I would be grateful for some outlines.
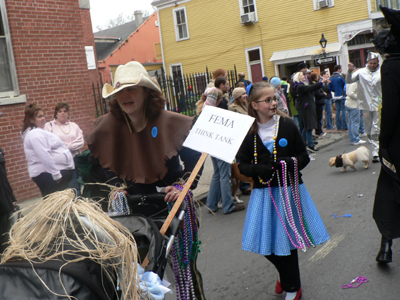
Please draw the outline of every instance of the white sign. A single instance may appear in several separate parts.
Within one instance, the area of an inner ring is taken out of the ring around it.
[[[255,119],[249,116],[223,109],[211,106],[206,106],[203,110],[189,134],[183,145],[184,146],[200,152],[204,152],[214,157],[230,163],[232,163],[244,139]]]
[[[91,70],[96,69],[96,64],[94,52],[93,46],[85,46],[85,50],[86,54],[87,62],[88,69]]]
[[[321,65],[323,63],[327,63],[334,62],[334,57],[327,57],[323,58],[320,58],[315,60],[315,64],[317,65]]]

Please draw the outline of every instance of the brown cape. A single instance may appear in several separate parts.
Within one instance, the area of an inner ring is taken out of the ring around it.
[[[154,120],[149,120],[148,125],[140,132],[130,133],[128,126],[125,120],[119,120],[110,113],[101,117],[96,120],[94,130],[89,134],[85,138],[94,157],[99,159],[100,164],[105,168],[108,168],[115,173],[120,178],[132,181],[138,183],[150,184],[164,178],[168,171],[166,161],[177,155],[182,148],[183,143],[189,133],[194,118],[192,118],[168,111],[163,110]]]

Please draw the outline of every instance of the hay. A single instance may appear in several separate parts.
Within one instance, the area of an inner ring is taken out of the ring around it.
[[[106,269],[110,268],[119,274],[120,285],[125,299],[139,299],[142,291],[137,288],[138,275],[137,270],[137,249],[135,241],[129,231],[122,225],[108,217],[97,204],[89,199],[76,196],[74,190],[68,188],[67,190],[50,194],[37,204],[35,208],[23,218],[19,219],[12,227],[10,233],[10,243],[3,255],[1,263],[22,258],[30,262],[46,262],[59,256],[74,255],[74,260],[68,260],[66,264],[83,260],[88,258],[102,266],[110,279],[113,275]],[[63,249],[65,244],[73,245],[74,250]],[[73,299],[69,295],[61,295]],[[83,251],[87,256],[82,255]]]

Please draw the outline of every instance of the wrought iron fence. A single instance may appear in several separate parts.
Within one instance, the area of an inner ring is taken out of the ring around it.
[[[205,72],[190,73],[179,76],[175,76],[167,75],[163,69],[159,72],[154,73],[156,77],[164,96],[167,100],[167,109],[173,111],[190,116],[196,116],[196,103],[200,100],[202,95],[213,77],[207,66]],[[108,103],[106,99],[103,99],[101,94],[102,84],[96,83],[92,83],[93,93],[96,109],[96,118],[108,112]],[[236,66],[234,66],[234,69],[227,71],[227,78],[232,90],[238,79],[237,75]]]
[[[98,82],[94,83],[92,81],[92,86],[93,94],[96,110],[96,118],[102,115],[107,113],[109,111],[108,108],[108,104],[107,100],[102,97],[102,88],[103,84]]]

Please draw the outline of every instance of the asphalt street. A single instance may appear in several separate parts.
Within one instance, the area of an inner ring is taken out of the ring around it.
[[[393,246],[393,263],[381,267],[374,260],[380,244],[380,235],[372,218],[372,213],[376,184],[380,169],[380,164],[370,164],[369,169],[363,169],[361,161],[356,164],[357,171],[350,170],[343,172],[338,168],[328,166],[328,158],[356,149],[357,146],[349,146],[348,137],[311,155],[311,161],[303,171],[303,179],[317,207],[330,235],[330,241],[315,248],[310,248],[304,253],[300,250],[299,255],[303,294],[302,299],[348,300],[396,299],[400,299],[400,277],[399,273],[400,243],[395,239]],[[202,251],[199,256],[198,267],[202,273],[207,300],[232,299],[283,299],[284,295],[275,295],[274,290],[277,274],[275,268],[262,255],[241,251],[241,238],[246,211],[225,215],[220,210],[214,215],[209,213],[204,206],[201,210],[201,229]],[[342,289],[342,284],[347,284],[359,275],[369,279],[368,283],[361,284],[358,288]],[[334,218],[332,214],[340,215],[351,214],[350,218],[342,217]],[[247,205],[250,196],[241,196]],[[371,146],[366,144],[371,151]]]

